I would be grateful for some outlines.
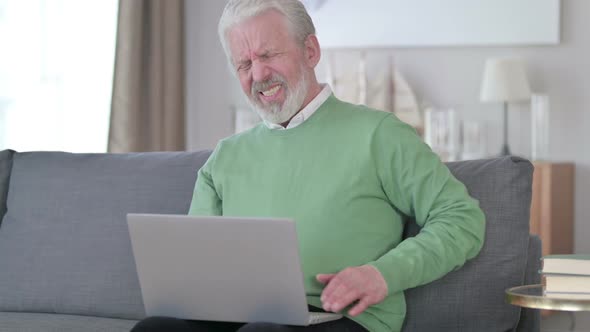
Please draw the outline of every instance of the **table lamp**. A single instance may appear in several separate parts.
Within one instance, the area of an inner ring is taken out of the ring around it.
[[[510,150],[508,144],[508,103],[512,102],[528,100],[531,95],[529,84],[526,75],[523,61],[516,58],[493,58],[486,61],[480,96],[481,102],[502,102],[504,111],[504,132],[503,145],[501,155],[510,155]]]

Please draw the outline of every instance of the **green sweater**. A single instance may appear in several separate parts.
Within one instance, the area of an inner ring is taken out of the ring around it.
[[[296,224],[308,303],[321,308],[320,297],[323,287],[314,277],[321,273],[335,273],[347,267],[371,264],[381,272],[388,285],[388,298],[353,319],[371,331],[400,331],[405,315],[404,290],[430,282],[463,265],[465,261],[477,255],[483,243],[485,218],[476,201],[469,196],[464,185],[454,178],[448,169],[411,128],[389,113],[381,112],[343,102],[331,96],[312,116],[299,126],[286,130],[271,130],[262,124],[248,131],[222,140],[199,173],[189,214],[258,217],[282,217],[295,219]],[[423,229],[416,237],[401,241],[406,216],[412,216]]]

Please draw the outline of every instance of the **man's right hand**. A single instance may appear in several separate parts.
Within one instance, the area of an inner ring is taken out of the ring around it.
[[[316,277],[319,282],[327,285],[322,292],[321,299],[324,311],[338,312],[357,301],[356,305],[347,312],[350,316],[356,316],[366,310],[369,306],[379,303],[384,300],[388,292],[387,284],[380,272],[374,266],[368,265],[350,267],[345,269],[336,274],[318,274]]]

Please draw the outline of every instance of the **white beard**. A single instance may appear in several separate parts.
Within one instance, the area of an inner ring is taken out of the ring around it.
[[[281,77],[276,75],[264,82],[253,84],[251,93],[248,99],[250,104],[264,121],[275,124],[281,124],[290,120],[295,114],[301,110],[304,101],[309,89],[308,81],[304,70],[301,70],[302,75],[296,86],[291,90],[287,85],[286,81]],[[286,98],[282,105],[278,103],[273,103],[265,106],[258,98],[259,92],[265,90],[273,84],[277,83],[281,83],[282,87],[285,91]]]

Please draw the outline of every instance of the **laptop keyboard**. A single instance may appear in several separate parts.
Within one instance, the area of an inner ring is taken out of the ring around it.
[[[317,312],[310,312],[309,317],[309,324],[312,325],[322,323],[339,319],[343,317],[342,315],[333,313]]]

